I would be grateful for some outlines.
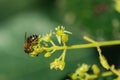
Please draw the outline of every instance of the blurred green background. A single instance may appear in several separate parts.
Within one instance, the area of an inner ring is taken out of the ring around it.
[[[0,0],[0,80],[49,80],[47,79],[54,80],[64,80],[68,73],[69,74],[75,71],[75,70],[78,66],[78,64],[86,63],[90,65],[94,63],[99,65],[101,67],[99,63],[98,56],[97,52],[95,48],[86,49],[70,50],[67,53],[66,60],[65,58],[66,64],[65,68],[63,71],[55,70],[50,70],[49,67],[50,62],[52,62],[56,57],[60,56],[60,52],[55,52],[57,53],[47,59],[43,57],[45,55],[41,54],[39,56],[34,58],[29,56],[25,53],[23,48],[25,31],[26,32],[30,35],[35,34],[45,34],[49,32],[52,28],[52,30],[59,25],[61,25],[65,26],[67,30],[71,31],[73,33],[70,37],[69,45],[70,44],[77,44],[88,43],[81,38],[85,35],[86,35],[98,41],[104,41],[111,40],[120,39],[120,13],[117,12],[114,8],[114,1],[112,0]],[[119,52],[120,46],[118,45],[114,46],[102,47],[103,53],[107,58],[108,59],[110,64],[115,64],[117,68],[118,67],[119,67],[120,60],[119,59],[120,54],[120,50]]]

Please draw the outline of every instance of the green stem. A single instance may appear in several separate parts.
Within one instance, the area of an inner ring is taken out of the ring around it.
[[[105,77],[113,75],[114,74],[110,71],[106,71],[108,72],[104,72],[99,75],[95,74],[89,75],[88,74],[87,79],[88,80],[88,79],[93,80],[99,77]]]
[[[114,74],[114,73],[110,71],[105,71],[107,72],[104,72],[100,75],[103,77],[110,76]]]
[[[55,49],[57,50],[70,49],[74,49],[87,48],[95,47],[97,46],[93,43],[89,43],[87,44],[82,44],[78,45],[66,46],[53,46],[49,48],[43,47],[43,49],[47,51]],[[96,43],[100,46],[104,46],[115,45],[120,45],[120,40],[113,40],[115,41],[110,41],[98,42]]]

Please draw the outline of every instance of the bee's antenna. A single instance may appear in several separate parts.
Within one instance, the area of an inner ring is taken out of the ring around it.
[[[27,33],[27,32],[25,32],[25,39],[26,41]]]

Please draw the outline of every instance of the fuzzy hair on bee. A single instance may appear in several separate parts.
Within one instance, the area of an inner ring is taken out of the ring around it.
[[[39,36],[37,35],[32,35],[27,37],[27,33],[25,31],[25,35],[24,48],[24,52],[29,54],[30,53],[34,51],[33,46],[37,45],[38,43]]]

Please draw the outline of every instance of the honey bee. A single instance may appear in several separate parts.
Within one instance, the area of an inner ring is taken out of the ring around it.
[[[37,45],[38,43],[39,36],[37,35],[33,35],[26,37],[26,33],[27,34],[25,31],[25,35],[24,48],[24,52],[29,54],[30,53],[34,51],[33,46]]]

